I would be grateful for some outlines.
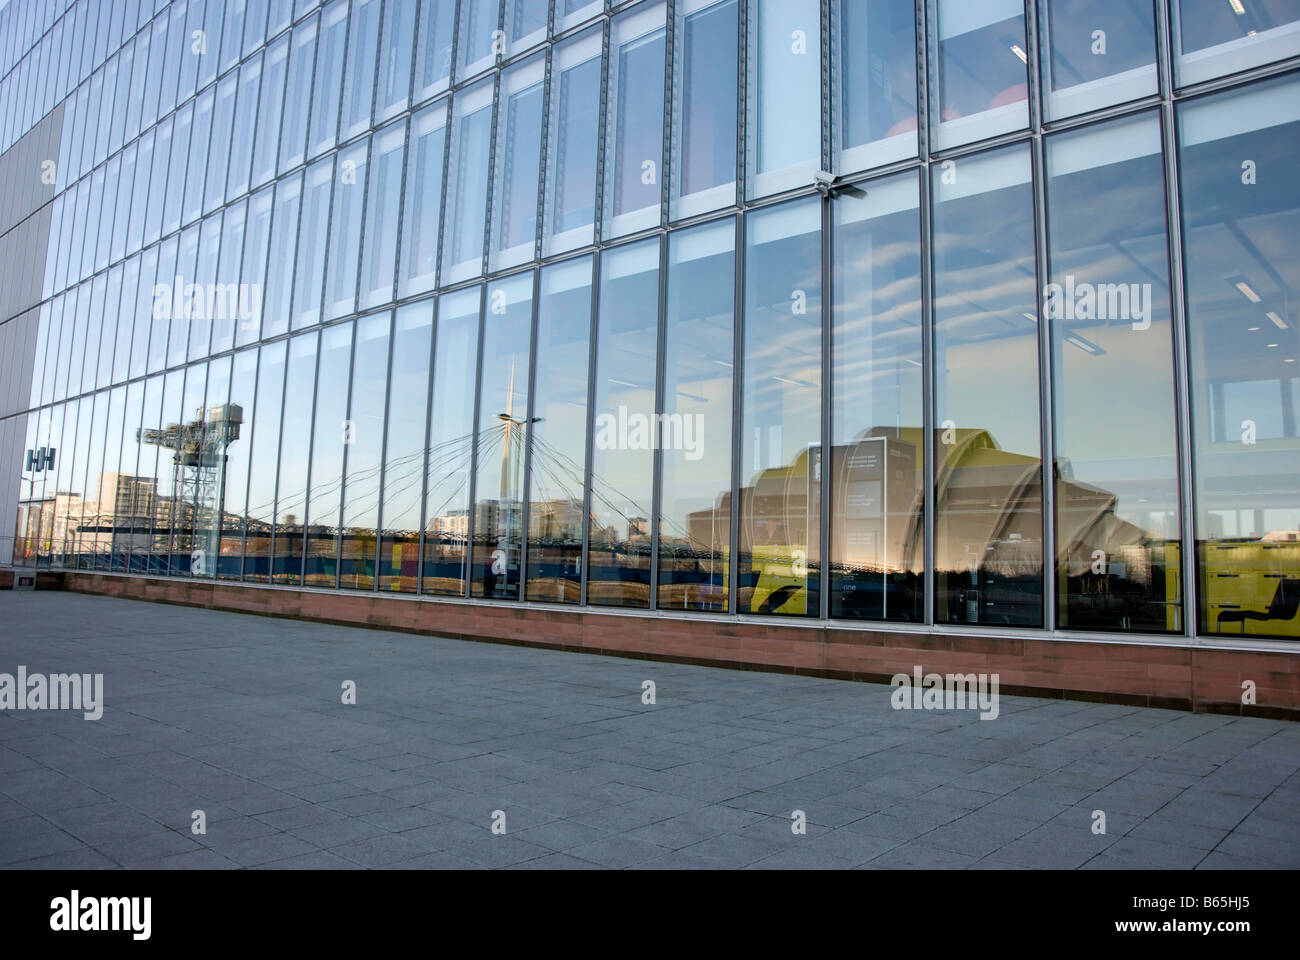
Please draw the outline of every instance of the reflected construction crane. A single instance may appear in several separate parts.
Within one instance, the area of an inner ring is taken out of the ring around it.
[[[173,451],[173,498],[171,532],[180,529],[183,535],[191,530],[205,537],[203,544],[191,543],[187,546],[173,536],[171,551],[188,552],[201,569],[191,569],[195,573],[206,573],[218,555],[222,525],[214,519],[223,515],[226,483],[227,447],[239,438],[243,417],[243,407],[234,403],[198,409],[196,419],[182,424],[171,424],[162,429],[142,428],[137,430],[138,442],[156,445]],[[184,505],[188,506],[193,524],[183,515]]]

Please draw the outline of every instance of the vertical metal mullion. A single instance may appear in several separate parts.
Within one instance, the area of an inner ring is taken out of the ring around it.
[[[1048,240],[1048,214],[1046,198],[1046,165],[1045,144],[1041,135],[1036,135],[1031,142],[1032,185],[1033,189],[1037,301],[1034,311],[1038,317],[1038,344],[1041,460],[1040,469],[1042,528],[1042,600],[1043,628],[1055,629],[1057,618],[1055,464],[1055,414],[1054,327],[1049,312],[1041,309],[1041,293],[1046,287],[1050,274],[1050,254]]]
[[[1178,137],[1173,99],[1173,39],[1166,5],[1158,2],[1156,18],[1158,75],[1161,100],[1160,113],[1171,297],[1171,331],[1174,356],[1175,421],[1177,450],[1181,545],[1179,549],[1181,591],[1181,634],[1194,637],[1199,631],[1198,552],[1195,522],[1195,484],[1192,430],[1189,329],[1187,315],[1178,157]]]
[[[534,413],[537,345],[539,322],[540,270],[533,269],[533,290],[530,323],[528,374],[528,394],[525,409],[524,437],[525,441],[523,473],[521,496],[521,523],[519,539],[519,571],[518,600],[526,600],[527,557],[528,551],[529,525],[531,518],[531,470],[533,454],[532,434],[534,422]]]
[[[827,171],[835,171],[835,159],[832,155],[832,142],[831,131],[834,109],[831,89],[833,84],[832,65],[836,59],[832,46],[831,26],[832,12],[832,0],[820,0],[820,40],[822,53],[820,67],[821,80],[820,121],[821,134],[820,153],[820,168]],[[823,464],[827,461],[823,452]]]
[[[1025,13],[1026,69],[1027,89],[1028,93],[1027,102],[1030,130],[1035,135],[1042,135],[1043,110],[1041,76],[1041,49],[1039,31],[1041,20],[1039,13],[1039,0],[1024,0]]]
[[[383,538],[384,508],[384,498],[388,449],[388,436],[391,408],[393,356],[395,352],[396,326],[396,309],[389,307],[388,357],[384,385],[384,409],[379,466],[379,480],[375,532],[376,532],[373,562],[374,568],[371,590],[377,592],[379,588],[379,568]]]
[[[659,170],[660,195],[660,230],[666,229],[668,224],[669,193],[670,181],[672,136],[674,63],[675,49],[675,12],[676,0],[666,0],[664,82],[663,86],[664,100],[661,151],[661,162]],[[652,534],[652,543],[657,542],[657,527]]]
[[[426,387],[426,418],[422,459],[422,469],[418,540],[418,560],[415,586],[417,595],[423,594],[423,574],[425,562],[425,529],[427,522],[427,507],[429,459],[432,422],[432,407],[435,382],[435,368],[440,298],[430,300],[430,308],[435,312],[431,319],[428,367],[429,372]]]
[[[1026,30],[1028,99],[1031,133],[1031,187],[1033,195],[1033,220],[1035,255],[1035,313],[1037,317],[1040,468],[1040,505],[1042,572],[1041,612],[1043,629],[1053,629],[1056,621],[1056,597],[1055,560],[1056,556],[1054,418],[1054,327],[1046,311],[1040,309],[1042,291],[1046,289],[1049,269],[1046,192],[1046,150],[1043,133],[1045,109],[1042,75],[1044,30],[1040,31],[1045,19],[1040,13],[1039,0],[1026,0]]]
[[[741,459],[743,455],[743,390],[742,375],[744,336],[743,281],[744,251],[744,226],[742,214],[734,217],[733,264],[733,310],[732,409],[730,499],[728,515],[730,547],[728,561],[728,613],[737,615],[739,561]]]
[[[551,99],[554,85],[552,81],[553,57],[553,44],[547,42],[544,52],[544,64],[543,97],[541,109],[541,124],[538,169],[538,182],[535,222],[534,250],[531,260],[535,263],[541,258],[547,179],[547,167],[549,160],[550,119]]]
[[[465,562],[465,584],[462,596],[471,597],[474,569],[474,548],[478,458],[480,431],[479,424],[482,389],[482,374],[485,340],[485,321],[487,284],[482,282],[479,286],[480,300],[478,315],[476,360],[475,364],[471,456],[468,481],[469,497]]]
[[[494,65],[491,81],[493,93],[491,123],[487,164],[487,196],[485,202],[485,211],[479,276],[486,276],[490,267],[494,214],[496,167],[496,159],[501,131],[499,127],[501,120],[501,101],[503,82],[503,71]],[[458,191],[463,187],[458,177]],[[500,17],[501,6],[497,6]]]
[[[916,24],[918,147],[921,164],[919,168],[919,197],[922,335],[922,445],[924,490],[923,503],[923,624],[933,625],[936,619],[935,540],[937,500],[935,495],[934,404],[935,359],[933,344],[932,197],[928,22],[929,0],[918,0],[916,8]]]
[[[452,0],[453,4],[452,15],[452,41],[449,53],[449,63],[447,83],[447,92],[451,92],[461,79],[458,74],[459,39],[460,29],[461,4],[473,0]],[[421,14],[430,0],[421,0]],[[418,26],[417,28],[417,42],[418,40]]]
[[[449,93],[444,104],[444,152],[439,190],[439,219],[436,261],[434,265],[434,290],[440,290],[443,278],[443,264],[448,229],[447,203],[452,157],[452,145],[456,130],[455,102],[459,95]]]
[[[833,202],[828,194],[820,202],[821,224],[821,282],[822,286],[821,307],[821,403],[820,476],[818,480],[819,522],[819,617],[828,620],[830,613],[830,584],[831,580],[830,547],[833,478],[832,363],[833,286],[832,256]]]
[[[732,431],[730,505],[729,514],[728,611],[733,617],[738,615],[738,580],[740,569],[740,525],[743,436],[745,426],[743,378],[745,317],[744,298],[745,225],[743,211],[735,215],[733,300]],[[748,0],[738,0],[737,17],[737,67],[736,86],[737,94],[735,166],[736,176],[736,204],[743,208],[745,196],[745,133],[747,118],[747,79]]]
[[[819,524],[818,528],[819,588],[818,610],[820,619],[830,619],[831,559],[831,518],[834,486],[833,482],[832,361],[832,326],[834,321],[833,256],[833,201],[828,193],[820,203],[821,221],[821,376],[820,475],[818,479]],[[821,121],[820,168],[829,171],[834,169],[831,145],[831,126],[833,118],[831,64],[834,57],[831,35],[831,0],[821,0],[820,10],[821,62]]]
[[[583,485],[583,509],[579,605],[585,606],[587,602],[590,559],[590,543],[592,499],[592,476],[594,461],[594,440],[595,401],[599,328],[600,282],[601,271],[600,252],[592,255],[591,310],[587,366],[587,397],[585,451]]]
[[[667,237],[661,234],[658,238],[659,250],[658,302],[656,335],[655,390],[654,411],[656,415],[652,423],[652,496],[649,522],[651,539],[649,565],[649,610],[658,609],[659,565],[659,521],[661,510],[663,455],[662,445],[663,421],[658,415],[666,412],[666,393],[665,389],[666,361],[665,355],[668,258]]]
[[[601,243],[603,234],[606,142],[607,114],[609,107],[608,87],[611,68],[611,21],[607,16],[601,23],[602,48],[601,59],[601,89],[598,116],[595,199],[593,231],[593,240],[598,247]],[[583,591],[585,601],[586,568],[584,564]]]
[[[344,523],[344,512],[347,501],[347,479],[350,457],[349,447],[355,443],[355,423],[352,415],[352,411],[356,372],[357,341],[359,329],[359,323],[354,319],[346,322],[352,326],[350,349],[349,378],[344,418],[352,424],[353,430],[352,442],[343,445],[340,478],[339,503],[337,516],[338,528],[336,535],[336,558],[335,589],[341,589],[341,564]]]

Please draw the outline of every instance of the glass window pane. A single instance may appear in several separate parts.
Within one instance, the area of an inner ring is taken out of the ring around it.
[[[211,133],[215,90],[209,89],[195,101],[193,122],[189,142],[188,169],[186,174],[184,200],[181,222],[187,225],[197,219],[203,211],[205,173],[207,169],[209,139]]]
[[[419,34],[417,41],[414,87],[414,102],[418,104],[446,88],[450,74],[456,0],[421,0]]]
[[[241,579],[245,511],[248,505],[249,468],[255,407],[258,350],[254,348],[233,355],[229,404],[219,422],[225,421],[225,461],[220,483],[220,495],[216,498],[217,508],[221,510],[213,571],[217,578],[235,580]]]
[[[401,112],[408,106],[411,83],[412,42],[415,36],[415,21],[417,5],[413,0],[386,0],[384,10],[383,34],[380,42],[377,86],[376,123],[380,123]]]
[[[443,255],[442,284],[446,285],[478,275],[482,269],[489,168],[484,160],[490,153],[493,84],[489,81],[455,95],[450,150],[450,167],[446,191],[449,211]]]
[[[866,3],[849,0],[835,0],[831,7],[832,63],[832,154],[836,172],[853,172],[917,155],[916,55],[915,42],[916,9],[913,0],[870,0]]]
[[[225,210],[221,225],[220,252],[216,270],[210,281],[212,285],[204,289],[212,327],[212,337],[209,352],[215,354],[229,350],[234,346],[237,327],[246,312],[248,292],[240,288],[240,262],[243,251],[247,216],[247,201],[242,202]]]
[[[577,603],[580,598],[587,426],[588,368],[591,324],[592,258],[587,256],[543,268],[540,279],[532,422],[530,432],[528,550],[526,578],[527,600]]]
[[[361,307],[365,309],[393,300],[401,193],[402,163],[406,129],[406,122],[399,122],[372,137],[364,248],[361,269]]]
[[[748,28],[748,107],[746,152],[747,192],[750,197],[758,197],[809,184],[820,165],[821,44],[819,0],[752,0]]]
[[[204,213],[210,212],[221,205],[226,196],[227,170],[232,148],[232,135],[239,75],[231,72],[217,87],[211,135],[208,146],[209,157],[203,208]],[[246,163],[248,159],[248,147],[245,142],[240,158]],[[240,178],[246,183],[247,171]],[[256,84],[252,94],[256,96]]]
[[[507,43],[506,56],[513,56],[545,40],[549,8],[549,0],[504,0],[504,26]]]
[[[281,340],[261,347],[249,457],[247,505],[243,513],[246,538],[244,548],[243,579],[264,582],[269,582],[275,504],[287,341]],[[306,426],[297,421],[290,427],[305,434]]]
[[[269,186],[250,199],[239,274],[240,285],[238,295],[236,344],[240,346],[257,340],[260,336],[263,307],[263,291],[267,268],[272,224],[273,190]]]
[[[136,299],[132,311],[133,323],[129,377],[134,378],[144,375],[147,369],[150,351],[151,324],[154,305],[155,283],[159,258],[159,248],[155,246],[141,254],[138,286],[135,295]],[[155,336],[161,339],[166,338],[166,320],[161,320],[158,324],[159,329]]]
[[[100,169],[104,173],[102,205],[98,212],[96,220],[92,221],[97,224],[98,240],[94,247],[95,256],[93,266],[96,271],[103,269],[110,261],[112,233],[116,218],[116,211],[122,184],[121,167],[121,154],[115,156]],[[129,203],[129,195],[125,198]]]
[[[149,438],[146,431],[159,429],[163,391],[163,378],[155,376],[144,382],[144,391],[140,424],[141,432],[136,448],[135,491],[130,528],[130,555],[127,561],[128,570],[135,573],[147,573],[154,525],[159,514],[158,481],[157,477],[158,447]]]
[[[315,380],[316,398],[309,481],[310,498],[305,511],[306,516],[305,583],[309,586],[335,587],[336,583],[339,522],[344,451],[351,438],[348,426],[348,390],[353,340],[353,324],[349,322],[325,328],[322,332],[319,362]]]
[[[269,0],[269,9],[265,35],[268,39],[275,37],[279,32],[287,27],[295,19],[292,0]]]
[[[639,7],[614,19],[610,29],[610,60],[606,83],[607,107],[605,149],[604,202],[602,236],[608,239],[659,225],[661,192],[660,168],[663,156],[663,102],[658,93],[664,86],[665,52],[665,6],[657,4],[647,7]]]
[[[175,121],[172,139],[172,148],[168,153],[168,169],[166,177],[166,196],[159,233],[164,236],[174,232],[181,224],[188,153],[192,134],[193,103],[189,103],[175,114]]]
[[[977,4],[962,0],[927,0],[928,6],[932,148],[940,149],[979,140],[1028,126],[1027,62],[1023,0],[986,0]]]
[[[735,203],[738,70],[738,0],[693,0],[676,6],[673,90],[673,160],[671,168],[671,214],[675,220]]]
[[[131,48],[133,65],[130,75],[130,89],[126,96],[126,113],[124,133],[124,141],[129,141],[137,135],[142,127],[141,114],[145,99],[145,85],[148,68],[149,48],[151,36],[151,30],[144,30],[137,35]],[[144,127],[153,121],[154,116],[152,112],[144,120]]]
[[[97,381],[101,387],[114,382],[114,360],[120,350],[124,357],[129,351],[129,345],[131,330],[129,322],[122,324],[123,311],[121,310],[123,278],[123,265],[119,264],[109,269],[105,306],[105,319],[99,354]]]
[[[407,151],[405,197],[401,230],[401,266],[397,294],[399,298],[433,289],[436,271],[441,214],[441,193],[446,127],[446,106],[444,102],[413,116]]]
[[[343,62],[347,33],[348,0],[337,0],[321,14],[319,39],[315,59],[328,68],[316,70],[313,86],[310,131],[308,139],[308,158],[317,156],[334,145],[336,141],[343,73],[338,66]],[[281,170],[286,168],[282,157]]]
[[[502,51],[503,47],[499,45],[499,0],[461,0],[458,36],[457,81],[470,77],[486,69],[494,63],[496,53]]]
[[[88,286],[91,292],[85,325],[78,328],[82,338],[79,344],[74,342],[72,373],[81,372],[80,380],[70,376],[69,392],[87,392],[96,388],[97,361],[101,347],[101,339],[104,311],[106,275],[100,274],[83,286],[82,311],[86,310],[85,290]]]
[[[117,571],[130,570],[132,555],[136,552],[135,541],[141,519],[147,523],[152,500],[149,484],[142,483],[137,473],[141,446],[138,431],[143,413],[144,383],[137,380],[126,388],[119,457],[115,477],[111,480],[112,524],[110,555],[110,568]]]
[[[343,588],[369,590],[374,588],[377,528],[379,523],[380,477],[383,454],[391,311],[358,319],[352,371],[352,388],[344,435],[346,449],[344,499],[342,512],[339,585]]]
[[[130,225],[133,195],[140,197],[140,205],[144,204],[145,192],[134,194],[134,190],[137,168],[138,143],[132,143],[120,153],[121,164],[115,189],[116,197],[116,207],[112,217],[112,223],[108,262],[115,263],[125,255],[128,229]]]
[[[295,27],[292,36],[285,100],[291,107],[285,114],[280,135],[278,170],[281,174],[303,162],[308,130],[308,111],[306,107],[312,95],[312,83],[316,46],[318,18],[314,18]]]
[[[1300,199],[1291,183],[1300,117],[1300,84],[1291,77],[1188,103],[1179,110],[1180,161],[1187,302],[1199,585],[1198,631],[1213,634],[1300,638],[1300,384],[1300,276],[1295,251],[1300,248]]]
[[[556,0],[555,18],[557,31],[568,29],[602,13],[602,3],[596,0]]]
[[[352,0],[352,4],[344,86],[343,114],[341,139],[346,141],[369,128],[374,96],[377,47],[379,36],[381,8],[380,0]]]
[[[114,546],[114,520],[119,474],[118,466],[121,452],[124,417],[125,389],[120,387],[108,392],[108,413],[101,433],[98,427],[92,437],[93,446],[91,466],[94,473],[94,485],[87,488],[95,490],[95,499],[86,505],[82,521],[83,552],[91,555],[91,565],[98,570],[109,570]]]
[[[181,313],[174,308],[174,286],[176,277],[178,237],[174,236],[160,244],[153,301],[151,312],[153,316],[148,353],[147,372],[154,373],[174,364],[168,363],[169,351],[169,340],[174,338],[183,341],[182,332],[188,334],[188,327],[181,327]],[[183,352],[185,348],[183,344],[179,349]]]
[[[492,241],[490,249],[489,270],[493,271],[531,260],[535,251],[538,202],[538,179],[541,145],[545,60],[536,57],[505,72],[502,77],[499,98],[496,161],[493,189]]]
[[[1155,32],[1152,4],[1119,0],[1051,0],[1039,3],[1040,37],[1046,38],[1042,48],[1042,63],[1045,119],[1070,116],[1155,93],[1159,87],[1155,63]]]
[[[194,360],[209,354],[216,312],[212,297],[218,275],[223,215],[220,211],[202,221],[198,253],[192,274],[186,275],[185,304],[190,323],[188,359]]]
[[[240,60],[245,17],[249,0],[221,0],[225,8],[221,49],[220,70],[224,72]]]
[[[1188,85],[1300,54],[1300,8],[1291,0],[1177,0],[1171,6],[1176,78],[1179,85]]]
[[[333,319],[355,311],[363,207],[365,196],[367,156],[368,143],[364,141],[339,154],[337,173],[337,188],[334,192],[334,203],[330,225],[330,234],[325,311],[326,319]]]
[[[184,384],[181,406],[173,411],[174,418],[164,420],[163,451],[160,456],[160,469],[171,467],[171,482],[166,537],[155,536],[157,546],[165,550],[162,557],[164,575],[183,575],[189,574],[193,547],[193,534],[199,485],[197,473],[175,458],[167,442],[178,443],[181,437],[193,437],[201,432],[205,403],[207,376],[207,362],[189,366],[184,372]]]
[[[250,168],[253,153],[254,131],[255,125],[261,125],[264,130],[277,118],[264,116],[259,119],[257,111],[262,77],[262,58],[259,56],[240,67],[236,106],[230,136],[230,160],[227,173],[225,196],[227,203],[248,191]]]
[[[277,149],[279,145],[282,129],[281,120],[290,41],[287,35],[271,46],[265,53],[264,69],[260,91],[260,100],[249,137],[255,139],[251,161],[251,184],[254,189],[271,179],[275,175]],[[290,102],[290,112],[303,112],[301,103]],[[241,155],[232,151],[233,156]]]
[[[177,0],[171,5],[168,15],[155,19],[152,46],[153,51],[165,51],[162,60],[162,71],[159,77],[158,105],[157,112],[160,117],[167,114],[178,101],[178,85],[183,62],[193,62],[189,49],[189,32],[185,30],[189,4],[186,0]],[[151,60],[151,75],[154,73]]]
[[[283,422],[281,427],[270,574],[273,582],[293,584],[301,582],[309,460],[312,437],[312,408],[317,380],[316,361],[318,334],[313,332],[290,339],[283,400]],[[340,428],[336,426],[335,436],[341,438]],[[254,470],[258,470],[258,461],[254,460]]]
[[[635,607],[649,606],[654,419],[656,386],[659,288],[659,239],[655,238],[604,252],[600,262],[599,320],[596,337],[594,448],[592,462],[587,602],[593,604]]]
[[[207,0],[202,21],[203,39],[201,53],[199,59],[196,89],[201,90],[217,76],[225,10],[225,0]]]
[[[533,290],[532,271],[489,283],[482,338],[475,488],[472,596],[518,600],[519,588],[525,450],[529,447],[530,424],[528,406]]]
[[[743,397],[741,414],[740,531],[737,612],[819,616],[821,428],[821,203],[812,199],[789,202],[746,217]]]
[[[594,239],[594,220],[601,77],[601,31],[597,28],[555,47],[552,55],[543,248],[543,255],[548,256],[590,244]]]
[[[730,561],[732,404],[734,344],[735,222],[729,219],[670,235],[669,242],[662,419],[659,426],[662,468],[659,520],[659,564],[658,607],[667,609],[727,611]]]
[[[334,157],[330,156],[320,161],[306,171],[298,236],[293,306],[292,328],[296,330],[320,321],[330,205],[331,185],[334,174]]]
[[[149,197],[148,210],[144,216],[144,228],[139,241],[139,246],[147,246],[162,235],[162,205],[168,194],[168,168],[172,160],[172,117],[168,117],[153,129],[152,169],[149,173]]]
[[[232,433],[237,437],[240,424],[229,404],[231,358],[227,356],[212,360],[208,367],[207,388],[204,408],[194,413],[198,436],[195,444],[197,465],[186,468],[194,486],[193,525],[193,540],[189,547],[187,572],[192,576],[210,578],[215,576],[220,549],[220,519],[223,508],[228,460],[227,451],[232,441]]]
[[[124,252],[133,252],[141,248],[144,236],[147,216],[150,209],[150,177],[154,163],[153,159],[155,138],[155,132],[152,128],[138,140],[138,154],[135,165],[134,182],[127,187],[131,193],[131,198],[129,222],[124,241]],[[158,194],[162,193],[162,185],[158,184]]]
[[[389,390],[382,504],[382,538],[379,554],[379,590],[413,593],[417,588],[421,518],[421,498],[425,473],[426,435],[431,366],[433,315],[433,299],[400,307],[396,315]]]
[[[302,192],[302,173],[289,179],[277,181],[275,188],[275,201],[262,316],[262,337],[267,338],[289,330],[290,312],[290,296],[293,289],[293,272],[290,265],[296,262],[297,236],[299,221],[299,211]]]
[[[1149,113],[1047,139],[1049,275],[1043,306],[1053,329],[1058,627],[1143,632],[1181,631],[1179,501],[1163,170],[1158,119]]]
[[[138,292],[140,284],[140,257],[136,255],[126,261],[123,270],[121,291],[118,314],[118,331],[113,360],[112,381],[116,383],[128,379],[129,374]],[[147,337],[147,326],[144,335]]]
[[[936,532],[936,621],[1032,626],[1042,626],[1042,537],[1038,338],[1031,165],[1028,147],[1013,147],[956,161],[955,183],[942,176],[934,183],[934,308]]]
[[[481,287],[473,287],[438,299],[426,487],[422,592],[437,594],[465,595],[468,581],[467,550],[473,432],[467,425],[473,424]]]

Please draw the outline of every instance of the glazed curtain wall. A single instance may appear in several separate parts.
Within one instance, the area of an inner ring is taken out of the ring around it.
[[[9,144],[55,103],[65,101],[26,447],[54,453],[24,464],[15,563],[292,585],[710,613],[1166,635],[1300,637],[1300,282],[1297,190],[1286,170],[1300,142],[1300,14],[1281,2],[1002,0],[688,0],[618,3],[422,0],[13,2],[1,12],[0,142]]]

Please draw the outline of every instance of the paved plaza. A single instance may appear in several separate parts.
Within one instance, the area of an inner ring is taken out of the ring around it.
[[[0,593],[0,674],[103,673],[103,716],[94,721],[73,710],[0,711],[0,866],[7,868],[1271,868],[1300,867],[1300,723],[1003,695],[997,719],[981,720],[976,710],[892,710],[889,686],[642,661],[317,624],[59,592]],[[654,683],[654,704],[643,703],[644,681]],[[200,810],[206,832],[192,831]]]

